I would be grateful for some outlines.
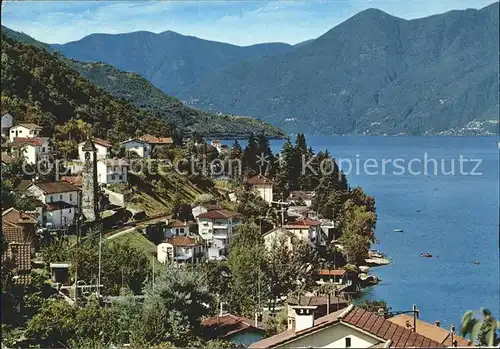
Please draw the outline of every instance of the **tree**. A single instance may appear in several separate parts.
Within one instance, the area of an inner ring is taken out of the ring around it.
[[[236,194],[238,198],[237,212],[241,213],[247,221],[256,223],[260,225],[260,220],[267,216],[267,213],[269,209],[268,203],[255,193],[249,190],[238,190]]]
[[[461,322],[461,332],[463,336],[470,335],[474,343],[480,346],[486,346],[491,347],[500,345],[500,339],[497,332],[500,330],[500,321],[496,320],[488,309],[482,308],[481,313],[482,319],[477,319],[476,314],[472,311],[465,312]]]
[[[368,238],[354,233],[344,231],[340,239],[340,242],[343,248],[343,252],[345,253],[347,262],[351,264],[358,265],[364,263],[365,259],[368,258],[368,254],[370,245]]]
[[[379,309],[383,309],[384,314],[389,311],[389,307],[387,304],[384,300],[365,300],[360,304],[357,306],[359,307],[370,312],[378,313]]]

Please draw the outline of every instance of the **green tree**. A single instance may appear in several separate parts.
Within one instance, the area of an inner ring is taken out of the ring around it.
[[[482,319],[476,318],[475,312],[471,311],[466,312],[463,317],[461,323],[461,332],[463,336],[470,335],[474,343],[480,346],[486,346],[491,347],[500,345],[500,340],[497,333],[500,329],[500,321],[496,320],[492,314],[488,309],[482,308],[480,312]]]

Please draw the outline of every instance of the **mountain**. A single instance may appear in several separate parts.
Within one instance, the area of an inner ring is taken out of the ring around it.
[[[61,45],[50,45],[55,49],[59,51],[68,57],[82,61],[104,62],[122,70],[138,73],[164,92],[174,95],[180,94],[185,87],[194,83],[201,77],[207,74],[215,72],[226,66],[248,59],[263,57],[285,52],[291,49],[291,45],[280,43],[269,43],[243,47],[186,36],[170,31],[157,34],[145,31],[114,35],[108,34],[93,34],[76,41]]]
[[[56,126],[64,124],[74,118],[82,120],[92,125],[95,136],[108,139],[112,141],[119,141],[135,136],[137,130],[158,135],[169,134],[173,132],[171,125],[164,120],[139,110],[129,103],[115,97],[90,83],[62,60],[55,55],[43,49],[31,45],[23,44],[8,37],[2,30],[1,39],[2,62],[1,69],[1,113],[8,112],[15,116],[16,122],[37,123],[43,127],[45,135],[50,135],[54,134]]]
[[[210,137],[233,138],[246,138],[253,133],[263,133],[270,137],[280,137],[284,134],[277,128],[256,119],[224,115],[216,115],[198,110],[185,105],[176,98],[167,95],[137,74],[121,71],[109,65],[98,62],[84,62],[68,59],[59,53],[54,53],[57,59],[61,60],[66,66],[70,66],[91,83],[110,93],[114,97],[133,103],[135,107],[149,115],[160,117],[176,127],[182,129],[187,134],[194,132]],[[2,33],[20,42],[40,48],[50,52],[56,52],[48,45],[38,41],[25,34],[14,31],[2,25]],[[170,124],[170,128],[175,127]]]
[[[418,135],[448,133],[486,133],[497,128],[498,106],[498,40],[498,2],[480,10],[453,11],[443,14],[409,21],[394,17],[375,9],[363,11],[314,40],[284,54],[250,60],[228,67],[201,79],[182,93],[180,97],[187,100],[197,100],[196,106],[210,110],[240,113],[260,117],[291,132],[342,134],[401,134]]]
[[[314,40],[283,54],[249,60],[225,68],[201,79],[180,94],[181,99],[196,101],[195,105],[203,109],[239,113],[261,117],[289,132],[299,132],[337,134],[400,134],[415,135],[438,134],[485,134],[498,131],[498,35],[499,29],[498,2],[480,10],[454,11],[421,19],[407,20],[394,17],[375,9],[363,11]]]

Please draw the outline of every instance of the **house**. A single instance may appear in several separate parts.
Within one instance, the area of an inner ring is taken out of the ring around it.
[[[440,327],[439,320],[434,325],[418,319],[415,320],[415,332],[431,339],[448,347],[456,346],[463,347],[472,346],[472,342],[464,338],[453,333],[449,330]],[[406,314],[401,314],[387,319],[391,322],[397,325],[411,329],[413,329],[413,325],[414,321],[413,317]]]
[[[25,285],[30,283],[31,279],[31,265],[33,253],[32,243],[9,242],[5,254],[2,255],[2,264],[6,263],[7,261],[11,261],[13,264],[13,270],[14,274],[13,279],[14,283],[19,284]],[[5,230],[15,230],[16,228],[7,227]]]
[[[37,220],[33,215],[25,212],[19,211],[12,207],[2,212],[2,227],[11,227],[19,229],[14,232],[20,236],[12,236],[5,239],[8,241],[23,242],[30,242],[35,239]]]
[[[147,134],[144,135],[139,137],[138,139],[149,144],[151,152],[152,153],[157,149],[161,147],[170,146],[174,145],[173,144],[173,139],[170,137],[157,137]]]
[[[127,183],[128,170],[129,166],[128,162],[122,159],[102,159],[97,162],[97,179],[98,183],[105,184]]]
[[[318,279],[317,284],[320,285],[325,284],[344,285],[348,285],[352,284],[352,281],[348,279],[348,276],[346,270],[338,269],[323,269],[318,271]]]
[[[191,229],[192,227],[193,229],[196,224],[195,222],[190,222],[178,220],[175,219],[171,221],[167,221],[165,236],[167,238],[175,236],[188,236],[192,233]]]
[[[270,204],[273,199],[273,182],[260,174],[249,178],[246,183],[253,189],[256,190],[261,198]]]
[[[231,314],[222,314],[202,320],[201,325],[202,325],[204,334],[209,338],[214,339],[222,339],[233,343],[238,346],[247,347],[253,343],[262,340],[265,335],[265,330],[259,326],[256,326],[254,321],[243,317]]]
[[[106,159],[110,157],[110,151],[112,147],[111,143],[105,140],[98,138],[93,138],[92,140],[95,146],[96,150],[96,154],[97,160]],[[82,142],[78,144],[78,148],[79,160],[83,162],[85,161],[84,153],[83,148],[85,142]]]
[[[170,244],[165,242],[163,242],[157,245],[157,260],[161,263],[165,264],[168,262],[172,262],[174,259],[174,249],[173,245]]]
[[[316,319],[331,313],[345,308],[349,305],[349,301],[343,297],[330,295],[320,295],[308,296],[302,295],[299,297],[289,297],[286,301],[287,305],[288,323],[288,329],[292,328],[293,323],[293,319],[294,313],[292,308],[298,306],[312,306],[316,307],[314,313],[314,319]]]
[[[130,152],[134,152],[139,156],[143,158],[150,158],[151,156],[152,149],[150,144],[146,142],[136,138],[134,139],[130,139],[125,141],[121,143],[124,147],[126,151]]]
[[[284,241],[287,246],[291,249],[295,238],[295,234],[288,230],[281,227],[277,227],[263,234],[264,243],[267,249],[271,249],[275,244],[280,243]]]
[[[216,149],[219,154],[222,152],[222,144],[220,140],[212,140],[210,144],[210,145]]]
[[[164,241],[173,247],[173,260],[180,263],[187,262],[200,262],[205,259],[205,248],[203,243],[199,242],[195,237],[181,236],[174,236],[172,237],[168,238]]]
[[[313,245],[326,245],[326,237],[321,229],[321,222],[316,220],[310,219],[303,219],[287,224],[282,227],[292,232],[296,237],[308,242]]]
[[[236,226],[240,224],[241,214],[223,209],[206,212],[198,215],[197,220],[198,224],[199,234],[204,241],[207,242],[208,246],[220,250],[224,256],[228,252],[229,240],[233,233]],[[212,255],[209,257],[218,257]]]
[[[11,114],[7,113],[1,116],[1,135],[4,137],[9,137],[9,129],[12,127],[13,123],[13,117]]]
[[[48,160],[50,155],[50,151],[49,138],[45,137],[31,137],[27,138],[21,137],[16,137],[11,143],[12,146],[17,154],[17,156],[25,159],[26,163],[31,164],[35,164],[40,161],[44,160]]]
[[[4,165],[10,165],[15,162],[15,158],[9,154],[5,152],[1,152],[1,164]]]
[[[83,185],[83,179],[82,175],[77,175],[73,176],[61,176],[61,180],[64,181],[68,182],[77,187],[81,189]]]
[[[312,201],[315,195],[315,193],[314,192],[296,191],[292,191],[289,196],[288,201],[297,203],[302,202],[306,205],[304,206],[311,207],[312,205]]]
[[[215,204],[201,204],[192,208],[192,214],[195,219],[201,214],[209,211],[218,210],[222,208],[219,205]]]
[[[41,201],[44,205],[38,209],[39,213],[38,221],[43,227],[64,228],[72,224],[76,215],[79,211],[79,188],[66,181],[59,181],[57,182],[33,183],[27,187],[27,191]]]
[[[9,133],[9,138],[10,142],[19,137],[20,138],[34,138],[39,137],[40,132],[42,129],[42,127],[35,124],[28,123],[26,124],[19,124],[10,128]],[[3,124],[3,118],[2,120],[2,126]]]
[[[382,316],[351,305],[345,308],[316,319],[314,319],[315,306],[293,306],[293,320],[292,327],[286,331],[252,344],[249,348],[302,347],[327,348],[359,348],[380,347],[391,348],[412,347],[419,348],[423,347],[430,348],[446,347],[445,345],[422,334],[413,331],[390,321]]]

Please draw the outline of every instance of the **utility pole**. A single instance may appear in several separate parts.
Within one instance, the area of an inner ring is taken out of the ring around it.
[[[99,248],[98,267],[98,278],[97,293],[98,299],[100,302],[100,294],[101,276],[101,264],[102,246],[102,232],[100,228],[99,235]]]
[[[153,268],[152,283],[152,288],[154,294],[155,282],[155,260],[153,256]]]
[[[412,310],[413,312],[413,331],[416,332],[416,321],[418,317],[418,310],[416,304],[413,304]]]
[[[74,295],[74,299],[75,305],[77,302],[77,297],[78,287],[77,289],[78,282],[77,284],[78,278],[78,264],[80,241],[80,213],[78,213],[77,220],[76,220],[77,240],[76,244],[77,246],[77,256],[75,264],[75,278]]]

